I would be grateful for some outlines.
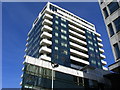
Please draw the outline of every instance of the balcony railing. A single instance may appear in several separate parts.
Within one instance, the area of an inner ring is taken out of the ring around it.
[[[75,54],[81,57],[85,58],[89,58],[89,56],[87,54],[77,51],[73,49],[70,49],[70,52],[73,54]]]
[[[100,57],[103,59],[107,58],[104,56],[106,55],[101,54],[100,53]]]
[[[47,25],[44,25],[41,30],[42,31],[51,32],[52,30],[52,28]]]
[[[70,56],[70,59],[78,62],[83,63],[89,65],[89,62],[85,60],[72,56]]]
[[[88,49],[84,47],[79,45],[72,42],[70,42],[70,46],[78,50],[82,50],[83,52],[87,52],[88,50]]]
[[[40,43],[40,45],[45,45],[49,46],[53,44],[52,43],[50,40],[46,39],[42,39]]]
[[[42,46],[39,51],[41,53],[51,53],[51,49],[46,46]]]
[[[45,16],[44,14],[43,19],[53,19],[53,17],[49,14],[45,13]]]
[[[50,25],[50,27],[53,23],[49,20],[47,19],[44,19],[43,23],[42,21],[42,25]]]
[[[107,65],[107,62],[103,60],[101,60],[101,61],[103,65]]]
[[[70,40],[72,41],[72,40],[77,42],[83,45],[87,45],[87,43],[86,42],[76,38],[70,35],[69,36]]]
[[[82,34],[85,34],[85,31],[78,28],[70,24],[68,24],[71,29]]]
[[[51,34],[47,32],[43,32],[41,35],[41,38],[47,38],[45,37],[52,38],[52,34]]]
[[[84,39],[85,41],[86,37],[84,35],[80,34],[69,29],[70,34],[77,37],[77,38]]]
[[[49,56],[45,55],[41,55],[39,58],[43,60],[51,61],[51,58]]]

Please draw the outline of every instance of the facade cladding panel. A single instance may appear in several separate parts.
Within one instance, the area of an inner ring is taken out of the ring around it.
[[[52,39],[52,44],[53,42],[52,47],[52,57],[51,58],[52,62],[60,64],[65,66],[69,66],[70,68],[70,50],[69,41],[68,26],[68,21],[66,20],[63,21],[62,18],[55,15],[53,15],[53,24],[52,29],[53,27],[52,36],[53,36]]]
[[[87,47],[88,49],[89,61],[92,67],[93,66],[99,68],[103,69],[102,68],[102,64],[101,61],[99,48],[98,43],[97,36],[93,33],[87,30],[86,31],[86,37]]]
[[[112,49],[115,61],[116,62],[120,60],[120,58],[119,60],[116,54],[116,49],[115,51],[114,46],[117,42],[118,44],[118,48],[120,48],[120,43],[119,45],[120,37],[120,1],[119,0],[115,0],[107,1],[104,0],[102,4],[99,2],[100,6],[104,19],[107,29],[108,34],[109,36]],[[106,16],[105,11],[106,12],[108,12],[107,19]],[[105,9],[106,7],[106,11]]]
[[[103,71],[102,67],[106,64],[101,62],[102,59],[104,59],[104,54],[102,58],[100,55],[104,52],[104,50],[100,51],[100,49],[104,45],[100,44],[101,41],[100,36],[95,30],[94,25],[84,20],[65,10],[61,8],[50,3],[48,3],[35,21],[34,20],[33,26],[31,30],[28,34],[27,42],[26,47],[28,48],[24,51],[26,51],[26,55],[25,59],[24,64],[22,79],[22,84],[21,82],[22,89],[27,88],[39,90],[43,89],[49,89],[51,88],[52,80],[52,72],[51,67],[53,67],[48,65],[52,63],[59,64],[59,70],[54,70],[53,73],[54,88],[97,88],[101,89],[109,86],[109,84],[106,85],[106,84],[103,79],[104,79],[103,76],[99,77],[96,79],[97,75],[96,74],[105,72],[109,73],[107,71]],[[89,69],[92,69],[88,67],[93,67],[100,70],[97,71],[91,70]],[[99,79],[104,81],[100,81],[97,79],[101,78]]]

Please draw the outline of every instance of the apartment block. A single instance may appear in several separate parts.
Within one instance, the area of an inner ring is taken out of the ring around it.
[[[45,90],[48,89],[52,88],[52,84],[54,88],[99,88],[104,89],[102,88],[107,88],[111,85],[109,79],[105,78],[104,75],[110,73],[106,67],[104,66],[108,63],[107,62],[103,60],[106,58],[104,54],[103,46],[100,34],[96,32],[95,26],[91,23],[85,20],[66,10],[60,7],[49,2],[48,2],[41,12],[40,12],[38,16],[34,22],[32,27],[28,34],[27,42],[25,51],[26,53],[24,57],[25,61],[23,62],[24,66],[22,70],[23,70],[23,74],[21,75],[22,79],[22,80],[21,84],[22,88],[41,89]],[[52,67],[52,64],[56,64],[59,65],[55,68]],[[52,75],[53,77],[53,83],[52,80]],[[53,69],[53,74],[52,72]]]

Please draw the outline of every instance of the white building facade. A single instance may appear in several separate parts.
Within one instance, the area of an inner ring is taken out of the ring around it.
[[[114,57],[115,61],[115,63],[109,66],[109,69],[114,71],[116,72],[120,72],[120,1],[118,0],[110,0],[108,1],[103,0],[99,1],[100,6],[103,16],[106,27],[110,41]]]

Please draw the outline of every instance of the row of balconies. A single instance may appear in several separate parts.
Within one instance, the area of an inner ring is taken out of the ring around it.
[[[49,46],[53,43],[49,40],[44,38],[48,37],[46,38],[52,38],[52,34],[48,33],[52,31],[52,28],[50,26],[53,24],[50,20],[54,18],[50,15],[51,14],[45,13],[43,17],[44,19],[45,20],[41,23],[44,25],[41,30],[42,31],[44,32],[41,34],[41,38],[43,38],[43,40],[41,40],[40,44],[43,45],[40,49],[39,52],[42,53],[51,53],[51,49],[47,47],[48,46]],[[80,38],[84,40],[86,39],[85,35],[84,37],[85,31],[82,30],[70,24],[69,23],[69,27],[72,29],[68,31],[71,32],[69,33],[76,35],[76,37],[74,37],[70,35],[69,36],[70,40],[73,41],[73,40],[81,44],[86,45],[88,44],[86,42],[79,39],[77,38]],[[70,49],[70,52],[74,54],[78,55],[84,58],[89,58],[89,56],[87,54],[77,51],[73,49]],[[70,45],[75,48],[78,49],[80,49],[86,52],[88,51],[87,48],[83,47],[72,42],[70,42]],[[79,61],[77,62],[82,62],[88,64],[89,64],[89,62],[78,58],[73,56],[71,56],[69,57],[73,60]],[[41,55],[40,58],[47,60],[51,60],[51,58],[45,55]],[[104,46],[100,43],[97,44],[101,47],[102,47]],[[99,38],[96,39],[100,42],[103,41]],[[105,58],[105,56],[101,54],[101,58]],[[102,49],[99,50],[103,53],[105,51]],[[106,63],[104,62],[103,62],[104,64]],[[45,44],[46,46],[44,46]]]

